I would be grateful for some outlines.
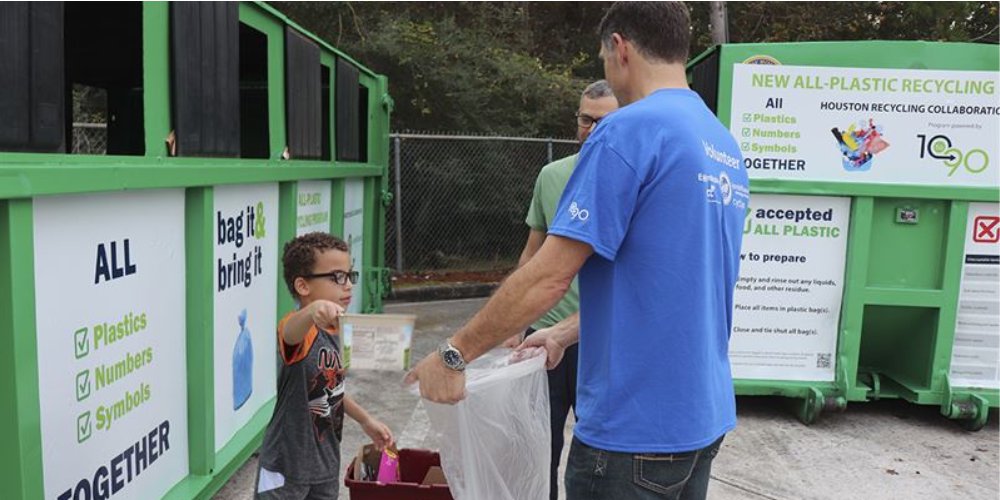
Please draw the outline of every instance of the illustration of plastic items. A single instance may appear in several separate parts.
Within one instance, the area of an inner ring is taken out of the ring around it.
[[[247,310],[243,309],[238,318],[241,331],[238,335],[233,350],[233,411],[240,409],[250,398],[253,388],[253,349],[251,336],[246,327]]]
[[[869,171],[872,166],[874,157],[872,153],[864,150],[854,162],[854,171]]]
[[[871,169],[871,155],[861,150],[854,141],[850,138],[851,132],[842,132],[835,127],[831,131],[837,141],[843,156],[842,161],[843,168],[848,171],[866,171]],[[854,129],[853,124],[850,130]],[[853,142],[854,146],[850,146]]]
[[[842,141],[849,149],[853,151],[858,149],[858,146],[852,135],[853,130],[850,130],[842,135]]]
[[[889,147],[889,143],[885,141],[882,135],[882,126],[873,126],[873,131],[871,135],[870,143],[868,145],[868,150],[873,154],[877,154]]]
[[[845,134],[841,133],[838,128],[835,127],[830,130],[837,141],[842,154],[846,157],[850,156],[854,148],[849,147],[844,138]]]

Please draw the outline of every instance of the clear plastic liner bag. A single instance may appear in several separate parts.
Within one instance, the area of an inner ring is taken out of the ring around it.
[[[545,368],[546,354],[542,347],[517,352],[499,347],[477,359],[466,368],[466,398],[454,406],[423,401],[440,450],[442,466],[452,494],[456,500],[542,500],[548,498],[551,442],[549,391]]]

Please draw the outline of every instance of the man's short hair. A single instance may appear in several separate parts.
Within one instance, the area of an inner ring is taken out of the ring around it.
[[[612,34],[617,33],[625,39],[631,41],[644,56],[660,60],[667,63],[683,63],[687,61],[691,36],[691,24],[688,9],[682,2],[616,2],[610,7],[601,21],[598,30],[602,44],[608,48],[612,48]]]
[[[294,298],[299,299],[294,287],[295,279],[312,273],[319,253],[329,250],[338,250],[349,253],[349,245],[341,239],[328,233],[320,232],[312,232],[297,237],[285,244],[283,255],[283,277],[290,292]]]
[[[602,79],[589,84],[582,93],[582,97],[595,100],[606,97],[614,97],[613,91],[606,80]]]

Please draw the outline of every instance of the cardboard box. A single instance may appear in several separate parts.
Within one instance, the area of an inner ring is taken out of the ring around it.
[[[365,369],[405,371],[410,368],[410,356],[413,330],[416,316],[408,315],[379,314],[375,315],[361,314],[346,314],[341,318],[344,365],[352,369]]]
[[[439,465],[430,467],[421,484],[426,485],[448,485],[442,469]]]
[[[346,472],[344,483],[352,500],[454,500],[442,474],[440,478],[441,483],[423,484],[429,477],[432,482],[439,480],[431,469],[441,470],[439,454],[430,450],[410,449],[399,449],[399,460],[400,482],[392,483],[382,483],[374,481],[363,481],[355,479],[359,462],[364,464],[368,460],[376,460],[382,456],[371,444],[361,449]]]

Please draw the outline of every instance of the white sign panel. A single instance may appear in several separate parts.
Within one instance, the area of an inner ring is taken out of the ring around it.
[[[349,313],[360,313],[364,294],[364,270],[363,266],[364,238],[364,179],[357,178],[345,180],[344,221],[344,239],[348,244],[350,249],[352,268],[359,272],[359,279],[352,292],[352,300],[348,308]]]
[[[321,181],[298,181],[297,212],[296,233],[297,237],[311,232],[330,232],[331,184],[330,181],[325,180]]]
[[[278,269],[277,238],[278,188],[276,184],[255,184],[214,187],[214,291],[215,449],[219,450],[249,421],[260,408],[276,394],[276,310]]]
[[[165,190],[36,198],[34,202],[34,243],[36,311],[44,498],[159,498],[188,474],[188,459],[185,300],[184,190]]]
[[[1000,181],[999,167],[1000,105],[997,92],[998,73],[982,71],[899,70],[740,64],[734,66],[732,97],[731,131],[740,143],[751,178],[768,179],[958,186],[996,187]]]
[[[1000,373],[998,369],[1000,353],[1000,208],[997,204],[983,203],[970,203],[969,207],[964,256],[950,374],[951,385],[955,387],[1000,388]]]
[[[734,297],[734,322],[730,345],[730,357],[734,379],[751,379],[806,381],[833,381],[845,266],[850,206],[850,198],[758,194],[752,197],[745,221],[740,274]]]

